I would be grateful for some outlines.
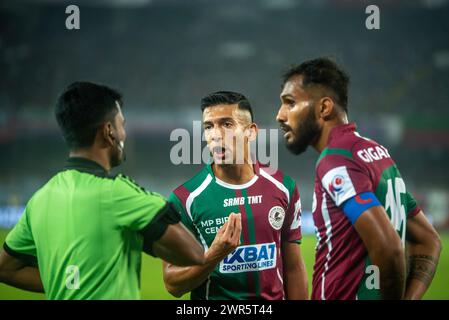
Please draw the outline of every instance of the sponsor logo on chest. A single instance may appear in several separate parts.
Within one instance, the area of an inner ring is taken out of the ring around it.
[[[226,217],[219,217],[214,219],[210,219],[201,221],[199,225],[203,231],[207,234],[216,234],[221,227],[228,219],[227,215]]]
[[[239,273],[244,272],[259,271],[274,268],[276,267],[276,246],[275,241],[271,243],[267,243],[261,244],[240,246],[226,257],[224,259],[220,264],[219,269],[220,273]]]
[[[262,195],[255,195],[257,196],[240,197],[230,198],[224,199],[223,203],[223,207],[236,206],[248,204],[250,205],[263,203],[262,202]]]

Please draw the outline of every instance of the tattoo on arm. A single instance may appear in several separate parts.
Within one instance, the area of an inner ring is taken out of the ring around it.
[[[427,286],[431,283],[436,269],[436,263],[437,261],[435,257],[427,255],[410,255],[408,263],[409,269],[408,276],[408,280],[416,279],[422,282]]]

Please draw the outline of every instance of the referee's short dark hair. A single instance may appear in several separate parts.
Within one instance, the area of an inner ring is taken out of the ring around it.
[[[113,120],[118,111],[116,103],[117,101],[122,108],[122,96],[117,90],[98,84],[87,82],[74,82],[68,86],[58,98],[55,109],[55,114],[57,122],[62,131],[64,139],[70,149],[74,149],[92,146],[98,129],[104,122]]]
[[[206,96],[201,99],[201,109],[203,113],[206,108],[222,104],[227,105],[237,104],[239,109],[249,111],[251,118],[252,123],[254,120],[253,112],[249,101],[243,94],[235,92],[229,91],[217,91]]]

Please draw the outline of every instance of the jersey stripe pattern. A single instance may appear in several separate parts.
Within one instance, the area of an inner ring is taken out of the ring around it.
[[[207,281],[191,292],[191,299],[284,299],[281,243],[284,241],[299,242],[301,238],[300,225],[301,206],[298,190],[294,181],[280,171],[273,172],[268,168],[257,163],[253,166],[255,174],[250,181],[242,185],[235,185],[229,184],[215,177],[211,165],[207,165],[194,177],[174,190],[169,199],[179,211],[181,215],[181,221],[193,232],[207,251],[210,247],[218,230],[225,222],[230,213],[242,213],[242,224],[241,245],[216,266]]]
[[[410,192],[406,190],[404,181],[395,163],[386,148],[372,140],[362,137],[357,133],[355,124],[347,124],[332,128],[327,146],[322,152],[317,162],[314,193],[312,209],[317,239],[316,256],[313,277],[312,299],[380,299],[380,293],[379,288],[372,276],[374,271],[363,243],[350,220],[343,210],[346,201],[355,197],[355,201],[363,201],[361,195],[367,193],[373,193],[385,210],[392,224],[404,244],[407,219],[417,214],[421,210]]]

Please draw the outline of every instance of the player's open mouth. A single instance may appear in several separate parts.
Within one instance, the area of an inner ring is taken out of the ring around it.
[[[220,158],[226,157],[225,156],[226,152],[226,148],[222,147],[213,147],[212,151],[215,157]]]

